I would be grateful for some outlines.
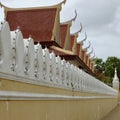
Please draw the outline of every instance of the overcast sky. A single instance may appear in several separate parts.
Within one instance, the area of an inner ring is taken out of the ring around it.
[[[61,22],[68,20],[73,17],[75,13],[73,12],[76,10],[78,15],[76,20],[73,24],[72,29],[71,27],[71,32],[74,32],[78,30],[80,26],[80,22],[82,23],[83,27],[83,32],[86,32],[88,37],[86,44],[89,40],[91,42],[91,46],[93,46],[96,56],[96,57],[101,58],[105,60],[109,56],[115,56],[119,58],[120,58],[120,14],[120,1],[118,0],[67,0],[66,4],[64,5],[62,5],[61,18]],[[63,0],[10,0],[0,0],[3,2],[7,5],[13,7],[19,7],[38,6],[45,5],[47,6],[58,3]],[[81,39],[81,36],[79,35],[78,41],[82,40]],[[0,16],[2,16],[1,13]],[[90,51],[90,50],[91,49],[87,50]]]

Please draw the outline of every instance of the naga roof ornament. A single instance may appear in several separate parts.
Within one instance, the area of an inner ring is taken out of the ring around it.
[[[91,45],[90,40],[89,43],[87,47],[85,48],[82,49],[87,52],[87,49],[89,49]]]
[[[93,53],[93,47],[92,47],[91,51],[86,54],[89,56]]]
[[[77,43],[79,44],[83,44],[83,42],[85,42],[87,38],[87,35],[85,31],[85,38],[79,42]]]
[[[77,13],[75,9],[75,16],[69,20],[61,23],[61,24],[72,23],[72,21],[75,21],[77,17]]]
[[[95,51],[93,55],[90,59],[93,60],[95,57]]]
[[[76,32],[70,34],[73,35],[81,33],[81,32],[83,28],[81,22],[80,25],[80,29]],[[86,33],[85,32],[85,34],[86,34]]]

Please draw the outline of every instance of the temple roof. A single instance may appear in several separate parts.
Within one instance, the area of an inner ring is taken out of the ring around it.
[[[40,41],[51,40],[52,36],[52,32],[53,32],[54,25],[57,9],[58,8],[48,8],[46,9],[41,9],[29,10],[25,10],[9,11],[7,12],[7,16],[6,18],[9,23],[11,30],[12,30],[16,29],[17,26],[20,26],[20,28],[23,34],[24,38],[28,37],[30,34],[35,41]]]

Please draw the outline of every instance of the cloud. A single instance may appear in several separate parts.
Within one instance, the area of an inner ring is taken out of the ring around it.
[[[103,58],[104,60],[109,56],[116,56],[120,58],[119,48],[120,46],[120,39],[119,41],[120,35],[120,13],[120,1],[114,0],[109,1],[109,0],[104,1],[104,0],[97,1],[95,0],[87,1],[89,0],[82,0],[78,1],[76,0],[75,4],[78,12],[78,17],[75,26],[74,24],[72,30],[76,30],[79,25],[79,23],[81,20],[85,31],[87,32],[88,38],[92,43],[94,48],[95,53],[96,51],[96,56]]]

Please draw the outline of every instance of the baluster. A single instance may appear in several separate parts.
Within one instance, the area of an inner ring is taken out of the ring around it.
[[[43,51],[43,64],[44,62],[43,68],[44,72],[43,70],[44,73],[43,74],[45,81],[50,82],[50,58],[49,51],[46,47]]]
[[[62,84],[61,77],[61,59],[58,55],[56,58],[56,82],[60,84]]]
[[[56,58],[54,53],[52,53],[54,52],[50,53],[50,81],[54,83],[55,85],[56,83],[56,63],[55,65],[56,61]]]
[[[25,76],[29,77],[34,78],[34,45],[33,40],[30,36],[28,39],[24,39],[24,52],[25,50],[24,54],[25,52],[24,61],[24,70]]]
[[[10,29],[8,23],[9,22],[4,21],[0,23],[1,24],[0,27],[1,25],[0,30],[0,70],[3,72],[7,73],[11,73],[11,68],[10,67],[12,62],[11,55],[12,51],[11,40]]]
[[[12,61],[11,68],[14,73],[15,71],[15,74],[20,76],[24,76],[24,46],[23,37],[21,32],[18,27],[16,30],[11,32],[11,37],[12,51]]]

